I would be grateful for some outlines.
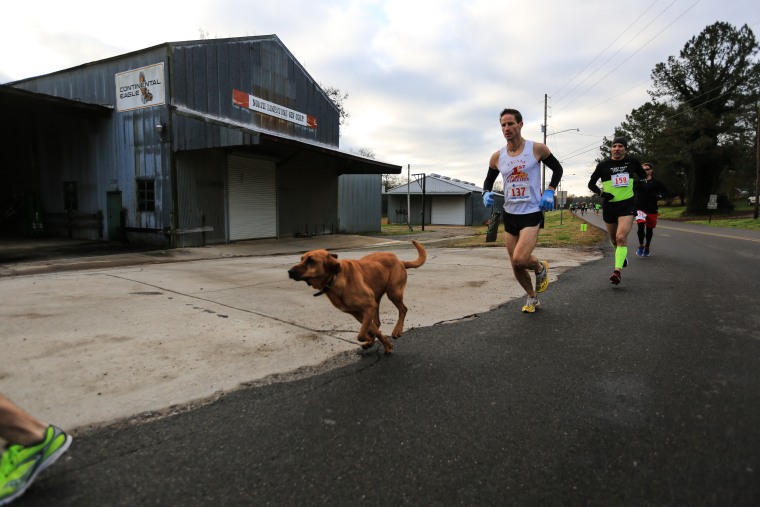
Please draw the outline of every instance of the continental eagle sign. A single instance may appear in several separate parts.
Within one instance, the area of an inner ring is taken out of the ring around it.
[[[116,111],[125,111],[165,104],[164,63],[152,65],[115,74],[116,96]]]
[[[317,128],[317,118],[279,105],[241,91],[233,89],[233,104],[237,106],[241,107],[279,118],[294,123],[311,128]]]

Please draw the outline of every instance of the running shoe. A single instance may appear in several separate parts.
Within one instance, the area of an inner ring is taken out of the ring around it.
[[[9,445],[0,462],[0,506],[5,506],[23,494],[32,483],[38,474],[50,466],[67,451],[72,441],[72,437],[64,432],[60,428],[51,425],[47,428],[44,440],[38,444],[29,446],[15,445]]]
[[[540,307],[540,303],[536,295],[532,297],[528,296],[526,303],[522,308],[522,313],[533,313]]]
[[[547,261],[540,261],[544,268],[541,272],[536,275],[536,292],[540,293],[545,291],[549,284],[548,274],[549,272],[549,265]]]
[[[644,248],[643,256],[645,257],[649,257],[651,255],[650,252],[649,248],[644,247],[646,248]]]
[[[644,254],[644,248],[645,247],[641,246],[636,250],[636,255],[639,256],[643,256]]]
[[[614,270],[613,274],[610,277],[610,281],[613,285],[617,285],[621,283],[621,274],[619,270]]]

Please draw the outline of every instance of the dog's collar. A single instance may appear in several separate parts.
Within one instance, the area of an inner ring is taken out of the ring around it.
[[[326,285],[324,285],[322,289],[313,295],[315,297],[319,296],[326,293],[326,292],[330,290],[335,279],[335,275],[334,273]]]

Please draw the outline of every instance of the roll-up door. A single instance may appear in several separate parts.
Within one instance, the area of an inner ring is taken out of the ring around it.
[[[432,199],[431,224],[442,225],[465,225],[465,198],[462,196],[434,196]]]
[[[260,238],[269,238],[277,236],[276,184],[276,174],[274,162],[259,159],[229,155],[227,161],[227,182],[229,227],[230,241]]]

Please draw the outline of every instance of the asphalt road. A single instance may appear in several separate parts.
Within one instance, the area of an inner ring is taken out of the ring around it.
[[[551,285],[542,298],[545,307],[533,315],[520,314],[521,299],[463,322],[415,329],[405,334],[392,357],[371,350],[360,362],[307,379],[239,390],[201,408],[136,426],[109,427],[80,436],[73,444],[69,458],[49,469],[15,505],[563,505],[675,505],[760,506],[760,322],[756,284],[760,276],[760,233],[661,223],[656,232],[650,259],[631,256],[620,286],[611,286],[612,248],[605,247],[605,258],[572,269]]]

